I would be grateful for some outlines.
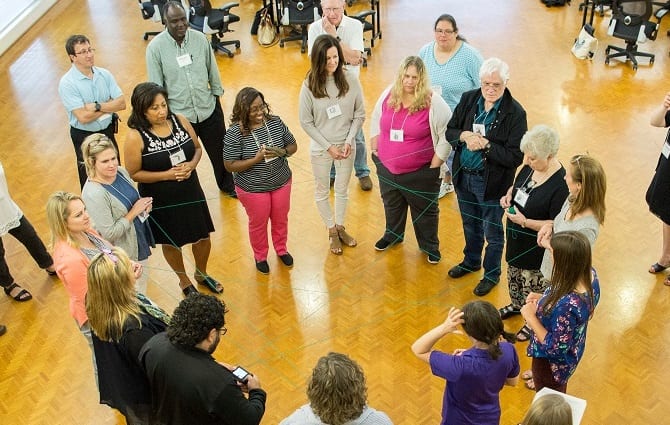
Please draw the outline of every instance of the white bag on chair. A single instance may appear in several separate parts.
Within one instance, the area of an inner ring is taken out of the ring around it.
[[[594,30],[590,25],[586,24],[582,28],[571,50],[574,55],[579,59],[592,59],[597,48],[598,40],[594,36]]]

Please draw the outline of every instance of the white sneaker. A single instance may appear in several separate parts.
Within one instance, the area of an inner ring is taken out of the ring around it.
[[[454,187],[452,183],[448,183],[442,182],[440,188],[438,196],[438,198],[442,198],[447,194],[453,192],[454,192]]]

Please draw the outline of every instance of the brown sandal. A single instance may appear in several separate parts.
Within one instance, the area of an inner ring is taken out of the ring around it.
[[[339,238],[341,242],[350,247],[354,247],[357,245],[357,241],[350,235],[345,231],[345,227],[341,225],[336,225],[336,230]]]
[[[329,229],[329,233],[330,249],[331,253],[338,255],[342,255],[342,246],[338,230],[335,226],[331,229]]]

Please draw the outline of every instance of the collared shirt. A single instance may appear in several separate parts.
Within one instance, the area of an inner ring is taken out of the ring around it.
[[[337,37],[342,41],[340,42],[353,50],[362,52],[364,51],[363,28],[361,22],[353,18],[344,15],[340,24],[336,29]],[[310,56],[314,41],[319,35],[328,34],[323,30],[322,19],[316,21],[310,25],[308,35],[308,53]],[[347,64],[345,69],[354,75],[358,78],[360,73],[360,66]]]
[[[84,107],[85,104],[97,102],[101,103],[120,97],[123,93],[110,72],[103,68],[93,67],[93,78],[87,77],[73,65],[71,68],[61,79],[59,85],[59,95],[68,115],[70,126],[82,130],[96,132],[106,129],[111,124],[112,118],[112,114],[104,114],[98,119],[88,123],[82,123],[78,121],[72,111]]]
[[[487,133],[489,130],[491,125],[494,121],[497,114],[502,97],[495,102],[492,108],[488,111],[485,110],[483,96],[480,96],[477,102],[477,113],[474,120],[474,124],[484,124]],[[480,170],[484,168],[483,155],[483,151],[471,151],[468,149],[461,149],[461,166],[473,170]]]
[[[202,122],[211,116],[216,104],[216,97],[224,94],[215,57],[211,47],[205,35],[189,28],[180,47],[167,30],[152,39],[146,50],[147,69],[149,80],[163,86],[168,91],[169,105],[172,112],[184,115],[192,123]]]

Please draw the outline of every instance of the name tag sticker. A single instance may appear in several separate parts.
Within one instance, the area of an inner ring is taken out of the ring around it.
[[[184,151],[180,149],[177,152],[170,154],[170,159],[172,166],[175,166],[186,161],[186,157]]]
[[[390,132],[390,140],[394,142],[403,142],[404,140],[404,130],[402,129],[391,129]]]
[[[326,112],[327,112],[328,119],[332,119],[341,115],[342,115],[342,112],[340,107],[338,103],[327,108]]]
[[[183,54],[185,55],[177,56],[177,62],[180,68],[192,64],[192,58],[190,54]]]

